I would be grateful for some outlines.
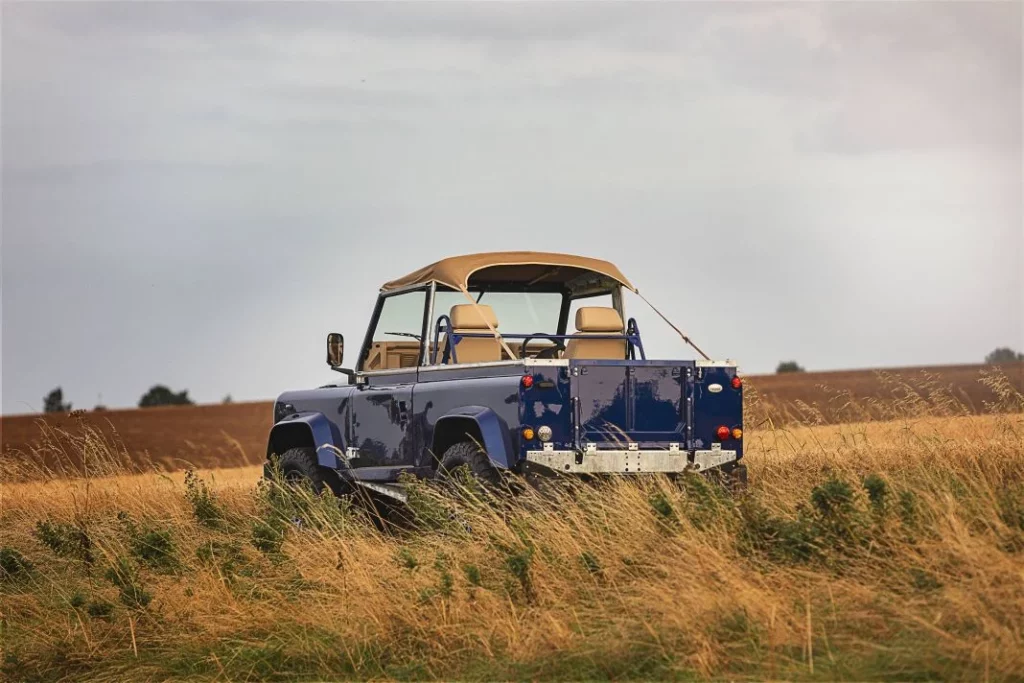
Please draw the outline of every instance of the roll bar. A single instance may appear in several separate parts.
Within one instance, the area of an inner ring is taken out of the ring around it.
[[[575,339],[606,339],[610,340],[621,339],[627,341],[627,358],[634,361],[638,351],[641,360],[647,360],[638,326],[634,318],[628,318],[625,334],[569,334],[565,335],[532,333],[528,334],[513,333],[500,335],[504,338],[526,340],[539,337],[561,341]],[[437,357],[441,333],[445,333],[445,345],[440,364],[449,364],[449,357],[452,364],[457,363],[457,347],[462,338],[494,338],[491,332],[454,333],[449,315],[442,314],[435,324],[433,334],[433,352],[431,356],[431,364],[438,364]]]

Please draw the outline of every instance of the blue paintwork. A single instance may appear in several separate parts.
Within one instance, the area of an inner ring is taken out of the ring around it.
[[[552,442],[556,449],[571,449],[576,447],[576,442],[574,437],[569,367],[539,366],[527,369],[533,380],[532,386],[528,388],[519,383],[519,423],[521,427],[529,426],[535,430],[542,425],[548,425],[552,430]],[[528,442],[522,440],[518,454],[520,460],[525,459],[527,450],[534,450],[540,447],[538,441]]]
[[[276,423],[271,429],[270,442],[272,446],[278,439],[286,438],[289,442],[295,438],[295,432],[299,432],[308,437],[309,443],[316,449],[318,461],[321,466],[339,469],[345,466],[344,462],[338,455],[336,450],[343,441],[337,423],[329,421],[321,412],[306,411],[291,413]]]
[[[498,466],[507,469],[514,467],[518,458],[513,448],[508,423],[492,409],[484,406],[471,405],[450,410],[437,420],[433,429],[440,430],[451,423],[458,423],[458,429],[465,430],[467,421],[471,421],[479,432],[472,434],[484,448],[492,462]],[[435,446],[431,451],[441,456]],[[431,438],[430,443],[437,443]]]
[[[502,466],[512,468],[515,464],[516,443],[518,439],[518,388],[522,374],[522,367],[462,368],[453,365],[450,369],[422,370],[419,374],[420,380],[414,392],[420,433],[419,441],[421,450],[420,465],[427,465],[443,457],[444,446],[438,444],[435,436],[444,420],[458,418],[474,421],[485,444],[494,444],[495,452],[488,447],[488,456]]]
[[[468,435],[480,441],[496,466],[519,471],[528,451],[541,448],[540,440],[525,440],[522,429],[549,426],[555,449],[583,451],[588,443],[604,448],[623,448],[626,441],[636,442],[641,449],[659,449],[676,442],[685,450],[710,449],[718,426],[742,427],[742,390],[731,387],[735,367],[698,367],[694,361],[645,360],[637,323],[630,318],[626,336],[630,342],[628,360],[570,360],[568,365],[487,364],[475,367],[450,364],[359,374],[359,383],[334,385],[282,394],[275,404],[275,419],[267,454],[298,446],[313,446],[320,465],[337,470],[344,477],[394,482],[402,471],[430,477],[448,445]],[[380,298],[357,361],[358,369],[372,338],[371,332],[382,307]],[[557,335],[539,335],[563,341],[574,336],[564,334],[569,301],[565,299]],[[742,454],[742,441],[729,438],[721,446]],[[435,344],[441,329],[451,324],[444,315],[432,330]],[[714,394],[707,389],[711,383],[721,384],[724,390]],[[510,339],[538,336],[502,333]],[[524,387],[523,378],[529,373],[533,384]],[[429,332],[424,311],[423,334]]]
[[[739,390],[731,386],[732,378],[736,376],[736,369],[732,367],[697,368],[693,387],[694,395],[693,444],[690,448],[699,449],[709,448],[711,443],[716,442],[715,432],[719,426],[723,425],[729,428],[742,427],[742,384]],[[733,449],[737,451],[737,458],[743,458],[743,441],[730,438],[721,442],[724,449]],[[715,383],[720,384],[724,389],[718,393],[711,393],[707,387]]]
[[[346,464],[328,444],[343,452],[351,446],[359,452],[348,464],[353,477],[363,468],[367,477],[393,481],[404,470],[429,475],[443,455],[444,445],[437,440],[456,422],[481,441],[493,462],[503,468],[517,470],[527,451],[539,449],[541,442],[522,439],[522,427],[550,426],[555,449],[584,449],[588,442],[600,448],[620,448],[631,439],[642,449],[663,448],[673,441],[688,450],[711,448],[718,426],[742,427],[742,390],[731,387],[735,367],[700,368],[692,361],[619,361],[573,360],[566,366],[495,365],[478,367],[445,366],[387,375],[367,375],[367,385],[331,386],[315,390],[282,394],[277,403],[278,414],[287,405],[293,412],[276,423],[271,439],[292,424],[302,423],[322,465],[342,470]],[[742,440],[726,439],[721,447],[736,450],[742,458]],[[706,388],[714,382],[723,385],[723,391],[714,394]],[[534,377],[531,387],[522,386],[524,373]]]
[[[580,398],[578,410],[579,437],[583,444],[594,443],[599,448],[621,448],[626,441],[636,441],[640,448],[663,448],[668,443],[678,443],[682,447],[688,447],[686,392],[687,370],[692,370],[694,361],[595,361],[577,360],[571,362],[572,394]]]

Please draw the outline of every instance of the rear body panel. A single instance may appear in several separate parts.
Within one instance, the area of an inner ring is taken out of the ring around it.
[[[620,448],[629,443],[637,443],[640,449],[666,447],[671,443],[687,444],[690,419],[688,407],[689,382],[693,369],[693,361],[570,361],[572,394],[578,401],[577,417],[579,428],[577,449],[593,443],[598,448]]]

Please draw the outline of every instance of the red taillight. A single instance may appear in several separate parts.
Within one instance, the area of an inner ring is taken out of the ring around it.
[[[731,384],[734,389],[740,389],[742,385],[742,380],[738,376],[734,376],[731,381]]]
[[[524,375],[522,378],[522,386],[525,388],[530,388],[534,383],[534,379],[532,375]]]
[[[718,428],[716,432],[718,440],[721,441],[728,439],[731,433],[730,429],[723,425]]]

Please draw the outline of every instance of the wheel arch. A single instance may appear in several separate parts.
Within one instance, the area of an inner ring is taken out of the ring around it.
[[[466,406],[451,410],[435,422],[431,443],[432,465],[436,468],[448,448],[457,443],[468,440],[475,441],[485,450],[490,460],[497,466],[508,469],[515,465],[514,451],[509,428],[506,422],[490,408],[483,406]]]
[[[345,463],[341,456],[344,452],[344,446],[337,426],[332,423],[321,413],[308,412],[294,414],[278,422],[272,427],[268,440],[267,455],[276,454],[280,455],[292,448],[309,447],[315,449],[318,465],[335,470],[345,468]]]

